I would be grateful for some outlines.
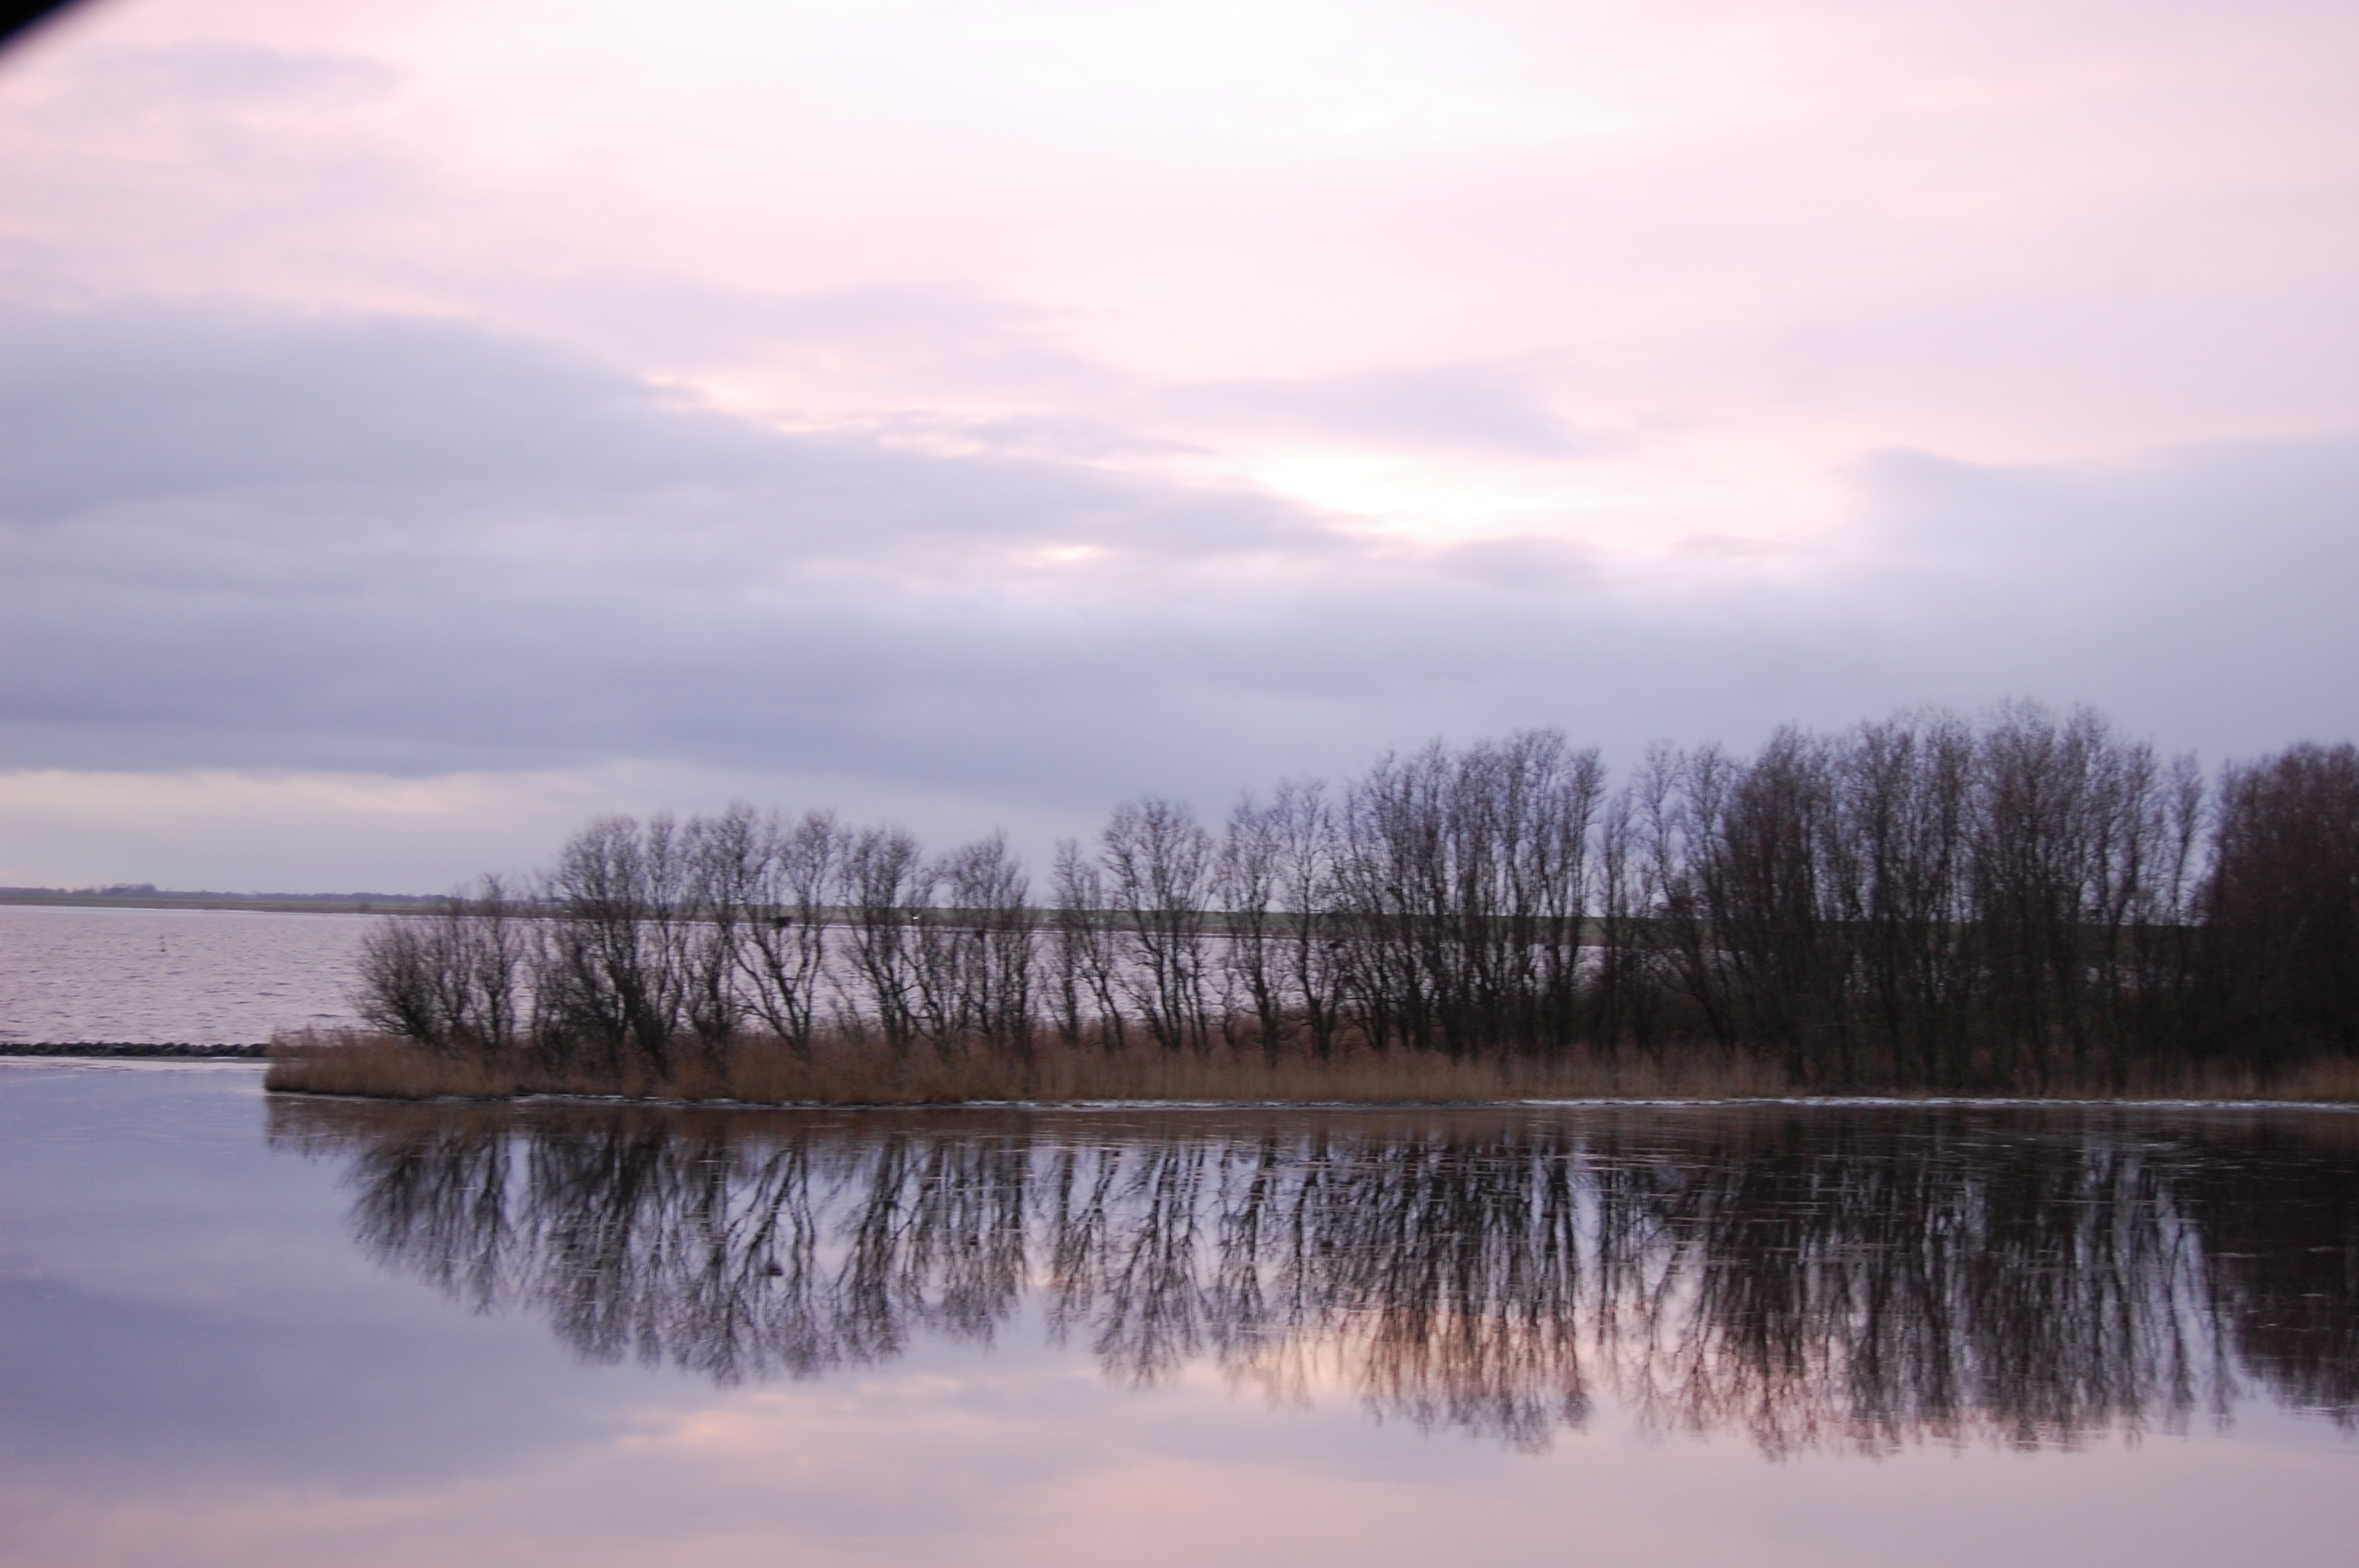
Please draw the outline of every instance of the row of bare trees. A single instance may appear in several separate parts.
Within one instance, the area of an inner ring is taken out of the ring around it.
[[[734,1042],[758,1033],[806,1056],[823,1030],[872,1035],[898,1055],[925,1044],[947,1053],[973,1044],[1028,1054],[1038,1033],[1040,923],[1026,874],[1000,835],[931,859],[900,828],[845,827],[826,812],[790,818],[739,806],[710,816],[598,817],[566,842],[555,868],[523,895],[494,877],[444,901],[437,914],[390,917],[363,946],[356,1000],[367,1022],[444,1049],[495,1054],[527,1047],[559,1064],[584,1063],[617,1072],[627,1060],[666,1076],[680,1050],[703,1050],[718,1061]]]
[[[1328,1056],[1343,1047],[1536,1057],[1693,1048],[1776,1054],[1799,1082],[1949,1086],[2126,1082],[2142,1068],[2209,1057],[2266,1068],[2317,1048],[2359,1049],[2359,752],[2304,746],[2208,784],[2192,762],[2117,736],[2099,716],[2012,704],[1974,723],[1943,712],[1908,714],[1832,736],[1782,730],[1755,756],[1658,747],[1616,788],[1597,756],[1549,730],[1386,758],[1342,788],[1290,782],[1208,827],[1184,804],[1149,797],[1119,806],[1093,845],[1060,844],[1045,900],[999,835],[931,857],[904,830],[733,808],[711,816],[597,819],[567,843],[554,870],[523,897],[492,879],[429,917],[394,917],[365,947],[360,999],[370,1022],[443,1047],[669,1072],[677,1053],[764,1036],[806,1056],[821,1033],[871,1039],[888,1052],[991,1050],[1027,1060],[1040,1043]]]

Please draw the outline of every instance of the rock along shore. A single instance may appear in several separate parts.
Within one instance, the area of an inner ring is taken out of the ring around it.
[[[0,1056],[32,1057],[151,1057],[172,1058],[263,1058],[269,1048],[261,1044],[103,1042],[0,1043]]]

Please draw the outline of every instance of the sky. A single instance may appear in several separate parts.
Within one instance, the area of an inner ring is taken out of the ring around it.
[[[2217,762],[2359,730],[2359,98],[2348,91],[2359,8],[2267,3],[1221,4],[509,0],[93,0],[0,58],[0,884],[437,892],[483,869],[529,870],[589,814],[753,803],[906,823],[937,845],[1002,827],[1035,858],[1141,793],[1189,798],[1208,817],[1283,777],[1347,777],[1382,752],[1552,725],[1625,767],[1656,741],[1753,747],[1784,722],[1832,729],[1917,705],[2093,704],[2127,733]]]

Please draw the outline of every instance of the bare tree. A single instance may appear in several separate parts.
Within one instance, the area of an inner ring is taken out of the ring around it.
[[[1214,852],[1212,840],[1185,804],[1150,797],[1119,806],[1101,838],[1111,895],[1125,919],[1129,949],[1121,980],[1151,1037],[1168,1050],[1203,1049],[1209,1044],[1203,987],[1206,903]]]
[[[2201,976],[2203,872],[2208,848],[2209,804],[2203,775],[2194,755],[2174,756],[2159,784],[2155,854],[2132,922],[2132,972],[2126,982],[2139,1011],[2136,1035],[2155,1056],[2196,1054]]]
[[[2334,748],[2299,745],[2261,763],[2229,770],[2223,781],[2216,868],[2206,893],[2208,989],[2223,1042],[2265,1072],[2301,1047],[2359,1052],[2359,750],[2347,743]]]
[[[1036,913],[1030,905],[1028,879],[1000,832],[946,855],[934,873],[945,905],[933,913],[950,984],[957,998],[940,1015],[946,1024],[953,1017],[960,1031],[979,1037],[987,1047],[1028,1062],[1033,1054],[1035,966],[1038,942]]]
[[[1332,1054],[1340,1025],[1347,970],[1339,863],[1342,849],[1336,820],[1321,783],[1287,781],[1279,785],[1268,812],[1276,858],[1273,890],[1281,919],[1287,1005],[1299,1011],[1314,1054],[1323,1061]]]
[[[831,813],[813,811],[789,825],[774,814],[762,824],[753,884],[748,891],[745,936],[739,955],[748,1006],[797,1056],[810,1058],[822,990],[828,979],[830,898],[836,887],[847,836]]]
[[[1037,940],[1027,877],[999,832],[949,852],[927,868],[922,880],[928,897],[916,904],[912,941],[919,1013],[924,1031],[946,1056],[967,1038],[1027,1061],[1032,1054],[1033,963]]]
[[[543,1034],[582,1040],[600,1052],[609,1073],[619,1074],[627,1050],[660,1077],[670,1074],[672,1040],[682,1020],[686,972],[679,946],[688,866],[675,825],[669,816],[658,815],[644,826],[626,816],[596,817],[568,842],[549,880],[549,894],[559,906],[549,928],[539,977],[539,1014]]]
[[[960,910],[942,907],[938,902],[952,855],[922,864],[914,879],[907,940],[912,987],[912,1012],[919,1036],[931,1043],[938,1055],[947,1060],[955,1054],[961,1043],[974,1029],[971,930]]]
[[[2082,708],[2062,723],[2036,704],[2003,705],[1984,732],[1979,749],[1971,858],[1976,920],[1995,1032],[1993,1045],[1998,1075],[2045,1086],[2056,1080],[2066,1060],[2077,1065],[2087,1055],[2089,989],[2082,977],[2091,949],[2085,932],[2100,816],[2107,805],[2099,788],[2110,739],[2099,717]]]
[[[1448,941],[1440,793],[1444,777],[1439,744],[1406,761],[1387,754],[1347,790],[1344,821],[1349,849],[1343,863],[1345,901],[1351,922],[1352,987],[1364,1030],[1375,1046],[1383,1050],[1396,1034],[1413,1050],[1443,1045],[1436,1026],[1441,1000],[1435,996],[1436,949]]]
[[[471,1053],[486,1061],[504,1056],[518,1044],[530,945],[525,919],[500,876],[486,876],[472,890],[454,892],[432,914],[391,915],[363,940],[353,1001],[360,1017],[380,1030],[417,1040],[439,1051]]]
[[[464,999],[456,1013],[459,1034],[487,1058],[504,1056],[520,1044],[527,1007],[526,980],[532,948],[528,928],[529,912],[520,907],[503,877],[491,873],[480,878],[473,891],[460,901],[457,939],[468,978]]]
[[[1085,856],[1077,841],[1066,839],[1058,844],[1054,871],[1054,905],[1051,915],[1059,1031],[1071,1042],[1078,1043],[1094,1020],[1105,1049],[1116,1053],[1127,1045],[1126,1023],[1116,985],[1122,963],[1118,941],[1111,925],[1103,871],[1095,860]]]
[[[356,1013],[374,1028],[442,1050],[449,1045],[448,1022],[443,1004],[443,979],[438,972],[441,955],[436,951],[429,917],[399,914],[386,917],[363,938],[355,968],[355,984],[350,1000]]]
[[[1222,1011],[1225,1026],[1246,1013],[1237,1003],[1240,996],[1249,1005],[1261,1049],[1271,1062],[1280,1054],[1285,1031],[1282,973],[1271,925],[1283,864],[1283,820],[1277,807],[1262,807],[1247,794],[1231,812],[1213,866],[1212,894],[1224,924],[1222,950],[1224,982]]]
[[[1859,727],[1836,756],[1838,817],[1832,860],[1843,921],[1858,950],[1863,1020],[1880,1033],[1897,1076],[1903,1081],[1966,1086],[1977,983],[1969,962],[1966,860],[1967,809],[1974,766],[1974,739],[1965,723],[1951,714],[1929,711]]]
[[[690,816],[680,831],[680,852],[686,863],[683,916],[679,937],[684,1013],[711,1065],[718,1070],[726,1065],[728,1046],[741,1029],[749,1009],[740,982],[753,904],[760,885],[764,851],[762,824],[751,806],[740,803],[712,817]]]
[[[1826,747],[1814,738],[1790,728],[1779,730],[1753,763],[1731,767],[1723,805],[1702,821],[1693,861],[1714,948],[1725,965],[1730,997],[1743,1037],[1756,1048],[1779,1052],[1796,1081],[1854,1076],[1845,1000],[1848,954],[1831,911],[1821,855],[1831,837],[1834,801]]]
[[[1641,808],[1635,789],[1626,786],[1607,800],[1599,817],[1593,906],[1598,910],[1596,956],[1591,976],[1590,1037],[1611,1062],[1625,1039],[1643,1051],[1652,1048],[1660,998],[1655,953],[1661,892],[1654,859],[1646,852]]]
[[[1737,766],[1713,745],[1685,753],[1668,746],[1651,747],[1633,782],[1633,798],[1638,812],[1639,851],[1646,862],[1640,877],[1655,890],[1652,948],[1665,989],[1678,993],[1710,1038],[1725,1051],[1741,1044],[1731,997],[1728,958],[1712,924],[1712,912],[1727,902],[1720,881],[1724,867],[1708,849],[1721,831]]]
[[[861,829],[848,838],[838,868],[840,897],[847,921],[847,956],[852,977],[865,992],[865,1003],[846,986],[842,994],[853,1020],[873,1019],[897,1059],[906,1057],[918,1034],[919,996],[917,955],[911,938],[912,909],[931,900],[930,880],[918,843],[909,834],[896,827]]]
[[[1605,789],[1605,771],[1596,750],[1571,751],[1557,730],[1534,730],[1513,735],[1502,747],[1500,774],[1506,795],[1501,811],[1505,957],[1502,971],[1509,989],[1500,1004],[1513,1020],[1513,1033],[1526,1050],[1556,1054],[1571,1049],[1581,1021],[1582,949],[1588,919],[1589,854]]]

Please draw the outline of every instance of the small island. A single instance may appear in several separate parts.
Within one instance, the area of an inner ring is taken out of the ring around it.
[[[1598,756],[1549,730],[1386,757],[1340,787],[1295,781],[1240,801],[1215,829],[1178,802],[1148,797],[1117,806],[1094,843],[1060,843],[1043,898],[1002,835],[930,856],[903,829],[755,811],[591,821],[528,885],[490,878],[420,914],[391,914],[364,946],[356,1002],[372,1032],[275,1041],[266,1086],[281,1092],[411,1098],[563,1095],[823,1105],[1178,1100],[1371,1104],[1847,1094],[2359,1099],[2359,751],[2304,744],[2211,778],[2082,709],[2064,716],[2017,703],[1976,720],[1921,710],[1831,735],[1783,730],[1754,756],[1658,748],[1615,788]]]

